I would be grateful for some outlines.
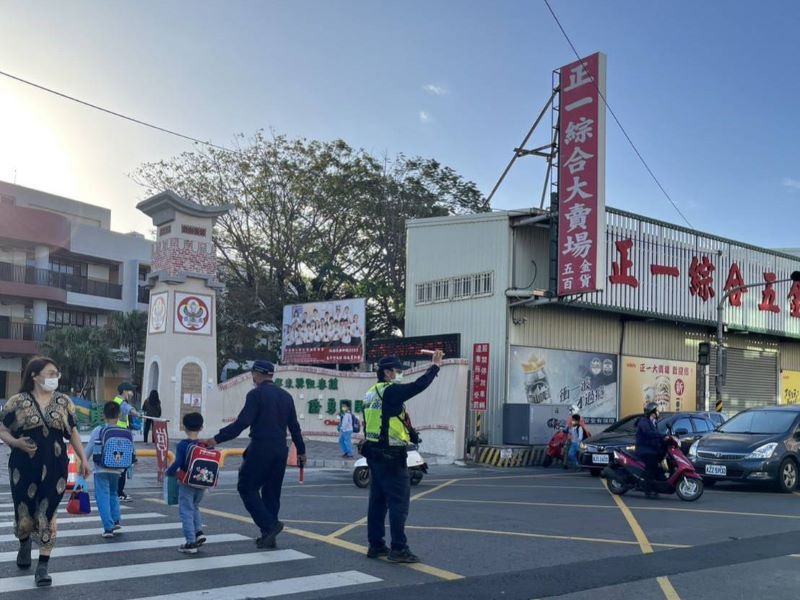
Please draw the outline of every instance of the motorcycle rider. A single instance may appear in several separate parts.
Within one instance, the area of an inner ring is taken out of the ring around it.
[[[663,435],[658,431],[657,424],[659,415],[658,406],[655,402],[649,402],[645,405],[644,416],[637,421],[636,442],[636,453],[645,464],[645,492],[647,497],[657,497],[658,495],[655,489],[655,482],[659,474],[659,466],[664,454]]]

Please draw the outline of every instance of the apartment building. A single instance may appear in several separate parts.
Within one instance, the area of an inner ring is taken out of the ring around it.
[[[111,210],[0,181],[0,398],[6,398],[17,391],[26,358],[37,353],[48,329],[69,326],[100,326],[106,324],[109,314],[119,311],[147,310],[149,295],[146,285],[153,244],[139,233],[118,233],[110,229]],[[107,396],[126,374],[122,365],[119,373],[105,378],[103,393]]]

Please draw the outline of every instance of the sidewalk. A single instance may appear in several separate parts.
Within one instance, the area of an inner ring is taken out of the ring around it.
[[[306,440],[307,463],[305,468],[314,469],[325,469],[349,471],[353,469],[353,464],[359,457],[354,447],[355,459],[343,458],[337,441],[326,442]],[[134,468],[133,478],[128,481],[126,488],[141,488],[157,486],[156,477],[156,458],[139,458]],[[241,457],[232,456],[225,459],[224,467],[221,479],[222,484],[235,483],[238,469],[241,464]],[[8,481],[8,460],[9,450],[6,445],[0,443],[0,485],[6,485]],[[423,457],[429,465],[446,465],[454,463],[448,457],[423,453]],[[220,449],[245,448],[249,442],[249,438],[243,437],[231,441],[219,446]],[[136,448],[154,450],[155,446],[151,443],[145,444],[137,441]],[[176,445],[176,440],[170,440],[170,446],[173,453]],[[290,466],[287,470],[287,479],[294,469]]]

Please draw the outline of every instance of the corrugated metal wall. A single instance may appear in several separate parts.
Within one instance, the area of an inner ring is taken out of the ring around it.
[[[789,370],[800,371],[800,343],[788,342],[782,342],[780,345],[780,361],[779,365],[781,370]]]
[[[540,226],[526,226],[513,228],[513,256],[518,258],[514,261],[512,287],[520,289],[539,289],[544,290],[548,289],[549,279],[549,228]]]
[[[518,308],[511,311],[511,316],[516,324],[509,324],[509,344],[520,345],[590,352],[598,352],[618,354],[620,349],[620,316],[608,313],[557,306],[540,305],[534,308]]]
[[[684,327],[673,323],[666,323],[655,321],[627,321],[625,325],[623,349],[622,355],[696,362],[698,354],[698,344],[708,338],[704,329]]]

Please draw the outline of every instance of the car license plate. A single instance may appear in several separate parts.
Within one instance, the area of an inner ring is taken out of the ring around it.
[[[705,472],[707,475],[726,476],[727,474],[727,467],[723,465],[705,465]]]
[[[593,454],[592,457],[592,463],[595,464],[608,464],[609,462],[609,456],[606,454]]]

